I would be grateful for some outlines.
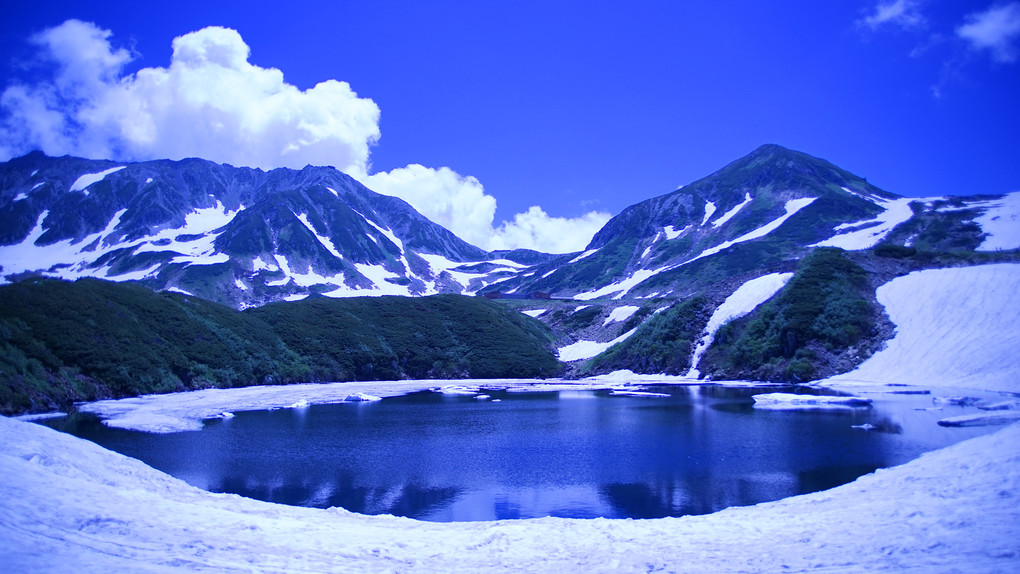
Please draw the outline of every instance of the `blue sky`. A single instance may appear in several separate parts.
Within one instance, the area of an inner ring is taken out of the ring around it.
[[[579,250],[606,219],[629,205],[690,183],[768,142],[823,157],[889,191],[912,197],[1020,191],[1020,1],[865,0],[837,2],[296,2],[286,5],[276,2],[19,2],[6,7],[0,28],[0,160],[32,149],[125,160],[196,155],[240,165],[266,167],[329,163],[350,172],[377,191],[399,195],[464,238],[488,248],[531,247],[549,251]]]

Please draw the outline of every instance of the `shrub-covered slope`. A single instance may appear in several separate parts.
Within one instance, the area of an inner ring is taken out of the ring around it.
[[[559,373],[559,363],[548,349],[552,337],[548,329],[539,322],[485,299],[450,294],[421,298],[388,297],[340,299],[316,298],[290,303],[277,303],[244,312],[267,323],[288,347],[306,359],[315,380],[385,380],[405,378],[488,378],[513,377],[528,378],[554,376]]]
[[[704,297],[697,296],[682,301],[646,320],[633,335],[592,359],[581,368],[580,372],[585,375],[609,372],[616,370],[625,369],[643,373],[663,373],[671,375],[683,375],[689,370],[695,343],[712,312],[712,308]]]
[[[844,370],[835,366],[846,354],[855,355],[855,345],[878,335],[875,327],[881,318],[882,310],[874,301],[874,287],[867,272],[848,258],[843,250],[832,248],[819,248],[802,260],[794,276],[780,292],[749,315],[726,324],[716,333],[714,342],[702,359],[702,369],[716,378],[747,379],[779,381],[801,381],[810,380]]]
[[[7,414],[64,407],[76,401],[203,388],[331,380],[394,379],[413,377],[534,377],[556,375],[559,364],[550,351],[548,330],[531,319],[484,300],[457,296],[426,298],[330,299],[320,298],[241,312],[197,298],[173,293],[156,293],[139,285],[83,279],[73,283],[56,280],[33,280],[0,287],[0,412]]]

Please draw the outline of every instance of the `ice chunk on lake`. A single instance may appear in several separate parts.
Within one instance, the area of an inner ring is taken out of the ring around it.
[[[869,398],[854,396],[826,396],[804,395],[789,393],[766,393],[753,396],[755,403],[753,408],[779,410],[848,409],[858,407],[869,407],[873,401]]]
[[[382,397],[367,394],[362,392],[350,394],[344,399],[344,402],[370,402],[381,401]]]
[[[1020,410],[1020,401],[1011,400],[988,404],[977,405],[977,408],[987,411],[1012,410]]]
[[[474,395],[479,394],[480,388],[476,386],[449,385],[440,388],[439,391],[444,394],[461,395]]]
[[[615,389],[610,392],[610,395],[617,396],[647,397],[670,397],[670,395],[666,393],[660,393],[644,391],[627,390],[619,389]]]
[[[305,399],[301,399],[290,405],[289,408],[304,408],[309,406],[309,402]]]
[[[938,405],[970,406],[982,402],[982,399],[977,397],[959,396],[953,396],[951,397],[932,397],[933,404]]]
[[[965,415],[940,419],[937,424],[944,427],[965,427],[976,426],[1005,425],[1016,421],[1020,421],[1020,411],[1011,410],[1003,411],[988,412],[979,414]]]

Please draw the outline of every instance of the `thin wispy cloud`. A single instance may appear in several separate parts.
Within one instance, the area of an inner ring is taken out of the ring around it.
[[[866,15],[855,23],[870,34],[884,31],[888,33],[909,33],[917,43],[909,53],[910,57],[916,59],[933,56],[943,58],[938,78],[929,90],[932,96],[939,99],[945,96],[950,85],[968,76],[967,70],[975,55],[985,53],[998,63],[1011,63],[1016,61],[1020,52],[1020,2],[997,3],[982,11],[973,12],[956,21],[938,21],[927,17],[922,12],[922,3],[918,0],[892,0],[877,3]]]
[[[971,14],[965,18],[965,23],[956,29],[956,34],[970,45],[974,49],[980,51],[988,51],[993,59],[999,62],[1008,63],[1016,61],[1018,54],[1018,49],[1017,45],[1020,40],[1020,2],[995,5],[984,11]]]
[[[112,32],[85,21],[70,20],[29,38],[48,74],[42,81],[10,83],[0,94],[0,161],[38,148],[51,155],[74,155],[130,161],[200,157],[218,162],[266,169],[330,164],[362,181],[375,190],[403,198],[422,213],[482,248],[529,248],[560,252],[580,251],[610,215],[594,212],[572,219],[550,217],[537,207],[495,226],[496,201],[477,180],[446,167],[438,169],[415,165],[370,175],[371,149],[380,137],[380,109],[373,100],[358,95],[347,82],[330,79],[304,91],[285,81],[283,71],[250,63],[250,48],[235,29],[208,27],[173,39],[169,65],[124,72],[137,55],[111,44]]]
[[[890,2],[879,2],[869,15],[859,20],[858,24],[863,27],[874,31],[884,27],[916,28],[925,25],[925,19],[919,11],[919,3],[914,0],[894,0]]]

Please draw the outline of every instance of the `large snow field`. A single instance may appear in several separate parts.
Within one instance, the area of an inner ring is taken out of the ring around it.
[[[439,524],[385,516],[363,516],[336,509],[323,510],[281,506],[229,495],[208,493],[95,444],[30,423],[0,417],[0,563],[11,572],[168,572],[191,571],[226,572],[519,572],[806,572],[1016,572],[1020,565],[1020,423],[931,453],[901,466],[877,471],[834,489],[750,507],[735,507],[711,515],[651,520],[597,520],[545,519]],[[962,386],[989,391],[1020,392],[1020,353],[1006,353],[1005,348],[1019,349],[1015,295],[1020,287],[1020,264],[915,272],[880,288],[879,297],[897,326],[896,338],[855,372],[826,382],[870,392],[875,386],[907,383],[930,389]],[[334,402],[355,391],[383,396],[441,384],[435,381],[326,385],[317,396],[316,385],[293,387],[290,395],[243,389],[132,399],[99,410],[110,416],[154,418],[161,414],[215,416],[218,412],[271,405],[288,407],[298,395],[310,402]],[[617,376],[581,385],[619,383]],[[162,412],[155,406],[162,401],[175,406]]]
[[[999,249],[1015,249],[1020,248],[1020,191],[1005,195],[1001,200],[992,201],[986,212],[975,220],[988,235],[978,249],[991,251]]]
[[[852,372],[830,378],[824,383],[844,387],[873,383],[896,383],[930,387],[955,387],[1010,392],[1020,392],[1020,279],[1020,264],[996,264],[975,267],[923,270],[898,278],[878,288],[877,297],[896,326],[896,336],[880,351]]]

